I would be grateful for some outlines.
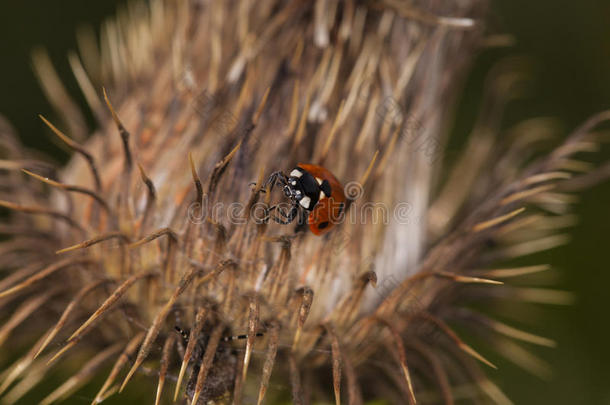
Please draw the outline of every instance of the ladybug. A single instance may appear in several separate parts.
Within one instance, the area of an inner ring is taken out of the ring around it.
[[[282,171],[271,174],[264,186],[270,185],[270,191],[276,183],[283,187],[283,191],[286,197],[290,199],[292,206],[288,213],[283,212],[278,206],[271,207],[269,211],[276,210],[284,219],[274,216],[274,220],[281,224],[290,224],[301,211],[308,214],[307,222],[311,231],[316,235],[320,235],[329,231],[339,219],[344,211],[346,198],[341,184],[331,172],[322,166],[301,163],[291,170],[287,177]]]

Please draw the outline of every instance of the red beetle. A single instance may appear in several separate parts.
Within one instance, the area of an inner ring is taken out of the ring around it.
[[[271,189],[277,183],[283,187],[284,194],[291,200],[292,204],[291,210],[287,213],[278,208],[277,210],[284,219],[274,216],[275,221],[282,224],[290,224],[296,217],[300,209],[308,213],[308,222],[310,230],[317,235],[325,234],[339,221],[345,207],[346,199],[342,185],[330,171],[321,166],[309,164],[298,164],[287,177],[283,172],[276,172],[270,175],[265,185],[271,184]],[[275,205],[270,210],[276,209]]]

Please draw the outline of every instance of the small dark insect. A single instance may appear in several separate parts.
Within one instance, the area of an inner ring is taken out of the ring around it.
[[[197,401],[196,405],[207,405],[212,401],[227,397],[233,390],[236,376],[238,357],[238,351],[231,346],[225,343],[218,346],[210,369],[205,380],[201,393]],[[209,334],[202,332],[199,336],[196,344],[193,350],[192,361],[192,370],[187,384],[185,393],[188,398],[190,404],[195,393],[198,376],[209,339]],[[180,334],[186,344],[188,342],[190,333],[175,325],[175,330]],[[221,342],[227,342],[239,339],[246,339],[248,335],[236,335],[222,338]],[[263,333],[257,333],[256,336],[263,336]]]
[[[284,195],[289,198],[292,204],[290,211],[286,213],[276,206],[270,207],[270,211],[276,210],[283,219],[277,216],[272,217],[275,221],[281,224],[290,224],[302,209],[308,214],[308,222],[310,230],[316,235],[320,235],[329,231],[340,217],[345,206],[346,198],[341,184],[331,172],[322,166],[301,163],[291,170],[288,176],[280,171],[272,173],[264,184],[263,189],[269,184],[271,192],[276,183],[283,187]]]

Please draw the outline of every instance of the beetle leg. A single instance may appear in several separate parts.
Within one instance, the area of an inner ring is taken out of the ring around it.
[[[298,217],[297,224],[295,228],[295,233],[303,232],[307,229],[308,221],[308,212],[304,210],[300,210]]]
[[[274,187],[276,182],[278,182],[282,185],[286,184],[286,177],[281,171],[277,171],[272,173],[264,182],[259,192],[266,193],[266,187],[270,184],[270,192]],[[251,186],[255,186],[258,184],[255,182],[251,182],[247,185]],[[254,191],[255,187],[251,190]]]
[[[274,206],[269,207],[268,212],[269,213],[274,210],[277,210],[281,216],[287,219],[288,219],[290,214],[286,214],[278,205],[274,205]]]
[[[282,185],[286,184],[286,177],[283,172],[279,171],[272,173],[267,180],[263,185],[262,190],[265,189],[269,184],[269,191],[271,192],[273,189],[277,181],[280,185]]]
[[[292,211],[295,207],[294,206],[288,214],[287,214],[277,205],[276,205],[269,207],[267,210],[267,215],[265,219],[266,222],[269,218],[271,211],[277,210],[282,217],[287,218],[288,222],[283,221],[282,219],[277,216],[274,216],[274,220],[279,223],[284,224],[289,224],[294,219],[290,216]]]
[[[182,338],[183,338],[185,342],[188,342],[189,338],[189,332],[182,329],[178,326],[174,326],[175,331],[179,333]]]
[[[274,216],[273,219],[278,223],[285,225],[289,224],[293,221],[296,216],[298,212],[298,206],[294,205],[288,213],[289,214],[286,214],[279,209],[280,208],[277,209],[281,216],[282,215],[285,219],[286,217],[286,221],[283,220],[277,216]]]
[[[277,212],[279,212],[279,213],[282,217],[286,219],[290,219],[289,214],[290,216],[290,211],[287,215],[281,208],[277,208]],[[292,212],[292,207],[291,210]]]
[[[230,336],[224,337],[221,339],[224,341],[228,341],[242,339],[247,339],[248,335],[232,335],[234,336]],[[257,337],[264,336],[264,333],[259,332],[254,335]]]
[[[277,207],[277,205],[276,205],[269,207],[266,211],[266,215],[264,219],[263,218],[263,222],[267,222],[269,219],[271,211],[275,210]]]

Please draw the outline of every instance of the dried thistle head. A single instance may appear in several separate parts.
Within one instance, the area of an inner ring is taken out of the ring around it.
[[[58,172],[24,152],[6,124],[2,128],[2,206],[14,212],[1,226],[9,238],[0,245],[0,265],[7,275],[0,281],[0,305],[11,313],[0,330],[0,343],[11,344],[22,323],[36,319],[37,342],[3,373],[0,392],[5,403],[15,402],[56,363],[80,351],[92,355],[72,377],[40,402],[47,405],[71,394],[108,362],[114,366],[92,403],[127,389],[135,373],[149,374],[156,384],[155,404],[178,399],[189,404],[265,402],[290,394],[295,404],[334,400],[355,404],[377,398],[414,405],[419,395],[432,391],[446,404],[454,403],[454,388],[469,384],[500,404],[510,402],[478,366],[494,366],[450,327],[455,323],[484,334],[503,353],[531,366],[534,358],[512,340],[550,346],[550,340],[515,329],[465,306],[474,300],[488,304],[505,298],[536,302],[561,302],[567,297],[556,291],[508,286],[510,278],[548,269],[544,263],[508,268],[509,260],[562,244],[566,236],[557,233],[569,223],[570,194],[597,174],[575,155],[593,149],[597,141],[592,131],[609,113],[594,116],[551,153],[537,153],[549,126],[543,121],[527,122],[505,137],[498,137],[501,109],[514,91],[517,76],[509,65],[491,76],[485,107],[462,155],[450,170],[443,167],[446,123],[461,75],[484,42],[485,1],[477,0],[409,4],[396,1],[245,1],[222,3],[155,0],[149,5],[137,3],[104,26],[100,49],[91,38],[82,38],[82,59],[72,54],[70,61],[82,90],[99,123],[99,130],[87,139],[82,119],[44,54],[36,54],[36,66],[47,92],[65,120],[60,126],[40,117],[74,153],[72,161]],[[279,197],[263,188],[265,177],[276,170],[288,170],[301,162],[323,165],[343,182],[348,200],[342,220],[322,237],[269,221],[269,208]],[[40,316],[44,308],[56,309],[53,320]]]

